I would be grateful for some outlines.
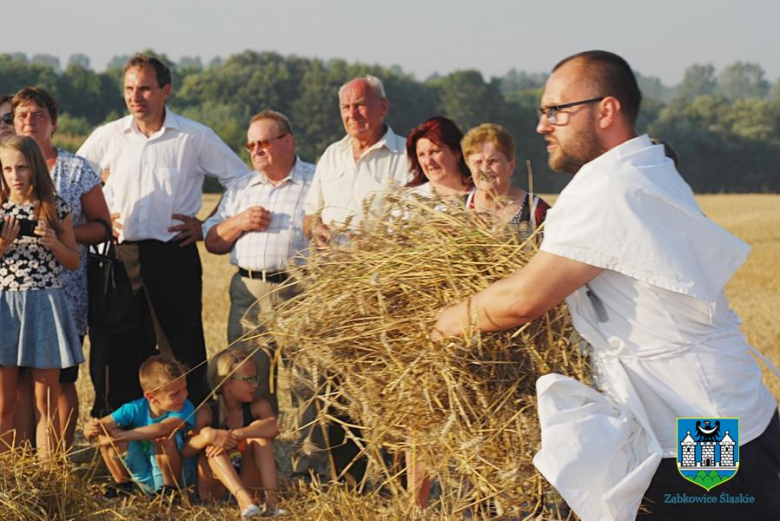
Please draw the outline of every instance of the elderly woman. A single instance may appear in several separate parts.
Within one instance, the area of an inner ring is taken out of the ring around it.
[[[15,134],[13,119],[13,112],[11,104],[12,96],[10,95],[0,95],[0,139]]]
[[[498,224],[507,224],[517,229],[524,237],[544,220],[549,205],[535,195],[532,202],[527,191],[512,185],[511,180],[515,167],[515,145],[511,136],[504,127],[494,124],[482,124],[468,131],[461,143],[463,152],[476,184],[476,189],[469,194],[466,202],[467,206],[491,217]]]
[[[111,219],[101,186],[101,180],[84,159],[53,146],[52,139],[57,127],[58,107],[53,97],[44,90],[36,87],[26,87],[19,91],[12,100],[15,127],[17,134],[33,137],[41,148],[58,194],[71,206],[76,240],[79,245],[80,263],[78,270],[63,274],[62,281],[82,343],[87,329],[87,318],[86,245],[104,242],[106,235],[106,229],[97,219],[110,223]],[[75,385],[78,373],[78,366],[61,371],[61,394],[58,398],[59,416],[67,447],[72,444],[76,420],[78,416],[78,398]],[[25,390],[20,381],[20,393],[24,399],[23,405],[29,401],[29,387]],[[31,423],[29,418],[21,418],[22,432]],[[23,406],[17,409],[31,410]]]
[[[463,201],[473,186],[470,172],[464,160],[460,145],[463,134],[452,120],[439,116],[427,120],[416,127],[408,134],[406,146],[412,178],[405,187],[412,188],[411,192],[426,197],[438,197],[446,201],[457,200]]]

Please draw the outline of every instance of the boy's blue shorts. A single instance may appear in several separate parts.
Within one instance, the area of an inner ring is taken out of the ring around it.
[[[130,441],[127,448],[127,452],[121,457],[131,475],[132,480],[146,493],[151,494],[160,488],[164,483],[163,475],[156,461],[152,441]],[[179,484],[181,489],[197,482],[197,463],[195,458],[185,458],[183,462],[183,479]],[[175,435],[177,447],[181,453],[184,443],[184,438],[180,435]]]

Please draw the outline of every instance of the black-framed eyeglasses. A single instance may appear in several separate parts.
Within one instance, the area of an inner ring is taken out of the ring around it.
[[[262,151],[270,147],[274,141],[281,139],[288,135],[290,133],[286,132],[282,134],[273,138],[251,142],[246,143],[245,147],[249,152],[253,152],[258,146]]]
[[[0,122],[9,125],[13,125],[14,120],[14,116],[12,112],[9,112],[0,117]]]
[[[598,97],[585,100],[567,103],[559,105],[544,107],[538,109],[539,118],[546,116],[550,124],[554,125],[558,123],[557,117],[557,113],[563,109],[581,105],[601,102],[606,97]]]

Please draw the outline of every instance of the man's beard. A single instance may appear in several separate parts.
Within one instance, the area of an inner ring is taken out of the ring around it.
[[[568,173],[574,175],[587,163],[595,159],[604,153],[604,147],[602,146],[598,136],[593,128],[593,121],[588,124],[579,135],[576,141],[570,140],[565,147],[559,142],[553,142],[557,145],[558,155],[550,154],[548,162],[551,170]]]

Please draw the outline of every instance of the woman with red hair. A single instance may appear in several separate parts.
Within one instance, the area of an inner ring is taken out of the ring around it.
[[[437,197],[447,201],[458,200],[463,201],[473,186],[470,173],[459,144],[464,135],[453,121],[441,116],[435,116],[420,124],[409,133],[406,144],[407,154],[411,167],[412,180],[405,186],[412,188],[411,192],[426,197]]]

